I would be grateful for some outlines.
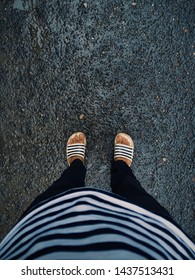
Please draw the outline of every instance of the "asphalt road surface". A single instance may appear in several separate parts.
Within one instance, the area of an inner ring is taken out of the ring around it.
[[[1,112],[0,140],[1,154],[0,221],[0,240],[10,230],[25,209],[35,197],[60,176],[66,166],[65,147],[68,138],[74,131],[82,131],[86,133],[88,142],[86,164],[88,171],[85,185],[110,190],[110,163],[113,152],[113,142],[116,132],[125,132],[131,135],[135,143],[135,157],[132,168],[144,188],[158,200],[195,242],[195,208],[194,137],[195,128],[194,115],[194,101],[195,95],[194,78],[195,38],[194,34],[195,0],[177,0],[173,1],[159,0],[150,1],[142,0],[71,0],[30,0],[1,0],[0,7],[0,78]]]

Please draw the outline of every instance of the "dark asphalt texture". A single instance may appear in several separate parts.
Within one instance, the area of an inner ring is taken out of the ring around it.
[[[194,140],[195,124],[194,120],[195,106],[194,67],[195,49],[194,34],[195,4],[193,0],[158,1],[100,0],[50,0],[37,1],[0,0],[0,75],[1,113],[0,139],[1,153],[0,220],[0,239],[13,227],[19,217],[32,200],[60,176],[66,166],[65,147],[68,138],[74,131],[82,131],[86,133],[88,141],[86,163],[88,171],[85,185],[110,190],[110,164],[112,156],[114,138],[117,132],[125,132],[131,135],[135,143],[135,156],[132,168],[143,187],[161,203],[195,242],[195,203]]]

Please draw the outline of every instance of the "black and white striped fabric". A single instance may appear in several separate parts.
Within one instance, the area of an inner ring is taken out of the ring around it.
[[[133,159],[134,148],[129,146],[130,145],[119,144],[115,144],[114,158],[118,157],[122,157],[132,161]]]
[[[83,159],[85,154],[86,145],[81,143],[82,144],[77,144],[77,143],[75,144],[68,144],[66,150],[67,155],[67,159],[68,159],[73,156],[81,156]]]
[[[38,205],[28,214],[22,219],[15,226],[5,238],[0,245],[0,255],[1,259],[66,259],[70,260],[75,259],[172,259],[195,259],[195,247],[192,241],[175,225],[169,221],[163,218],[129,202],[117,195],[94,188],[78,188],[57,196]]]

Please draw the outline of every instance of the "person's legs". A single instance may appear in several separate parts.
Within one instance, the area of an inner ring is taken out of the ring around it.
[[[74,188],[83,187],[85,186],[85,182],[86,168],[83,163],[80,159],[75,159],[71,164],[62,174],[60,178],[55,181],[54,182],[48,189],[37,197],[35,199],[23,214],[21,218],[23,217],[37,206],[41,206],[39,205],[47,200],[51,199],[56,196],[59,195],[64,192]]]
[[[36,201],[40,201],[54,196],[71,189],[74,188],[80,187],[84,187],[85,185],[85,181],[86,169],[82,161],[78,159],[75,159],[72,163],[62,174],[60,178],[55,181],[54,182],[45,192],[38,197],[37,196]]]
[[[139,206],[169,219],[172,219],[170,215],[165,208],[160,205],[154,198],[143,189],[140,183],[136,178],[132,171],[132,170],[125,162],[121,160],[116,160],[118,161],[113,161],[111,168],[111,187],[113,192],[120,195],[128,200],[133,203]]]
[[[114,153],[114,160],[111,167],[111,187],[113,192],[122,196],[131,202],[148,210],[170,219],[172,219],[170,215],[165,208],[160,205],[153,197],[144,190],[139,182],[136,178],[132,171],[131,166],[133,158],[134,148],[134,143],[131,137],[124,133],[120,133],[115,137],[114,148],[115,146]]]
[[[23,217],[32,210],[36,207],[58,195],[73,188],[84,187],[85,185],[85,181],[86,169],[84,165],[84,161],[86,144],[86,137],[84,133],[80,132],[76,132],[69,137],[66,148],[67,161],[69,166],[62,174],[60,178],[53,183],[48,189],[37,197],[25,211],[22,216]]]

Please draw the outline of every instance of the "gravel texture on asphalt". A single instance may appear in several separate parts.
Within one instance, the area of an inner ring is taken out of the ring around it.
[[[195,242],[195,210],[194,197],[195,174],[193,169],[194,159],[194,141],[195,123],[193,119],[195,111],[194,100],[194,68],[195,48],[194,35],[195,1],[191,0],[156,0],[152,1],[140,0],[135,1],[125,0],[38,0],[2,0],[0,4],[0,77],[1,111],[0,142],[1,154],[0,221],[0,240],[11,229],[19,217],[32,200],[60,176],[66,166],[65,147],[68,138],[74,131],[82,131],[86,133],[88,143],[86,161],[87,170],[86,185],[110,190],[110,164],[113,153],[113,141],[117,132],[125,132],[131,135],[135,143],[135,156],[132,169],[144,188],[158,200]]]

